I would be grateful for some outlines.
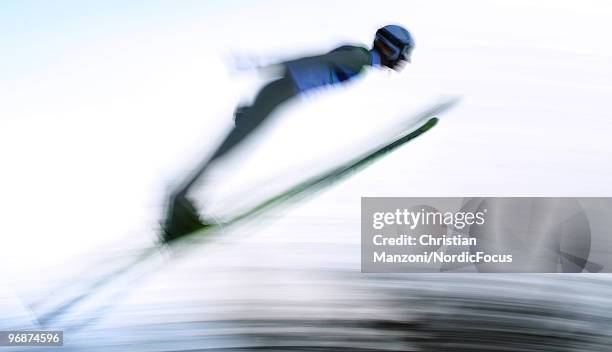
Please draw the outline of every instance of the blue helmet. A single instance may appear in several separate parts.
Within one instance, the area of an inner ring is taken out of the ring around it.
[[[387,25],[377,30],[374,41],[374,47],[376,47],[388,62],[394,64],[402,60],[409,62],[411,61],[411,54],[415,45],[413,37],[408,30],[398,25]]]

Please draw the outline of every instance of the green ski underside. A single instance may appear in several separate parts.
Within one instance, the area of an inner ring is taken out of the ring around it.
[[[213,231],[218,228],[229,226],[243,220],[248,219],[265,212],[280,205],[285,204],[299,197],[304,198],[345,179],[352,174],[366,167],[373,162],[390,152],[423,134],[429,130],[437,124],[438,119],[435,115],[443,112],[453,106],[457,101],[455,98],[438,104],[417,115],[417,120],[424,121],[415,129],[408,129],[381,145],[366,152],[359,156],[331,169],[321,173],[297,184],[284,191],[277,194],[261,202],[248,210],[238,214],[225,221],[195,232],[178,240],[179,241],[192,237],[197,237]]]

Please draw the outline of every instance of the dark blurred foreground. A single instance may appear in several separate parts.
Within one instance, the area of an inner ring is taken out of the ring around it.
[[[612,344],[612,280],[606,275],[510,275],[462,274],[366,276],[357,272],[319,271],[287,269],[257,269],[238,268],[222,272],[207,271],[198,276],[187,274],[180,280],[200,280],[204,277],[220,286],[215,287],[199,282],[183,285],[177,296],[120,306],[106,319],[66,338],[67,351],[390,351],[609,351]],[[208,286],[208,291],[191,289],[201,285]]]

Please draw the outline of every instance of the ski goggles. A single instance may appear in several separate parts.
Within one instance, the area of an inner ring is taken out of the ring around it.
[[[384,43],[392,52],[388,57],[390,61],[404,60],[410,62],[411,60],[411,55],[413,47],[413,43],[407,43],[403,42],[397,38],[390,32],[384,28],[381,28],[376,35],[376,39]]]

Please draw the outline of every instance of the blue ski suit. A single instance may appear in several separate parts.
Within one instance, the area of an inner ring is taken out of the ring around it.
[[[337,48],[326,54],[297,59],[284,63],[288,75],[294,82],[298,91],[301,93],[314,88],[318,88],[327,85],[332,85],[350,80],[356,76],[367,66],[380,65],[380,57],[378,53],[359,46],[350,46],[346,45]]]

